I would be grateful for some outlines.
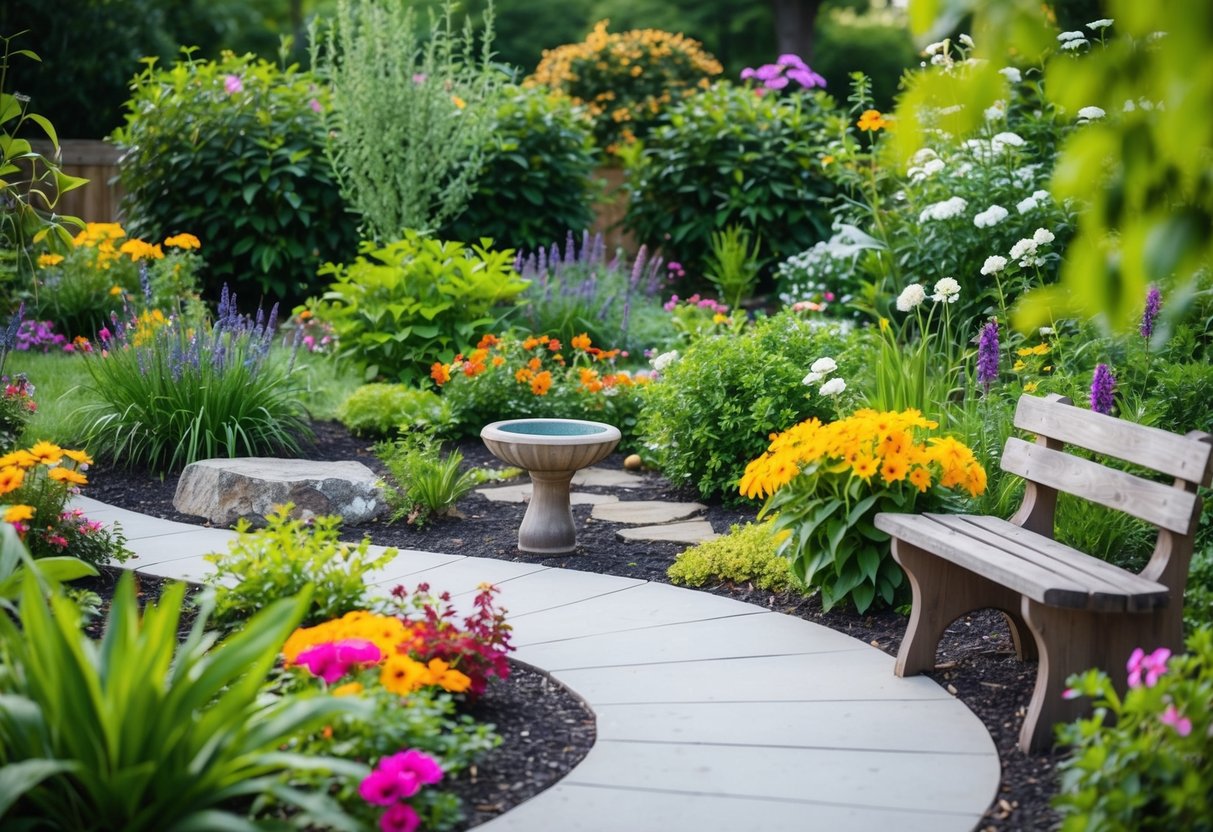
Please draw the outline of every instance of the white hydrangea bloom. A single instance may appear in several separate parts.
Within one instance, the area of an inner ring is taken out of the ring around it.
[[[924,175],[928,177],[940,172],[946,167],[946,163],[942,159],[936,158],[927,161],[922,167]]]
[[[991,275],[1002,271],[1007,265],[1007,259],[998,255],[994,255],[986,258],[981,270],[981,275]]]
[[[992,105],[984,110],[983,114],[985,121],[995,121],[1004,118],[1006,114],[1006,102],[1000,99],[995,101]]]
[[[991,142],[991,147],[994,153],[999,153],[1006,147],[1021,147],[1026,144],[1025,140],[1017,134],[1012,132],[1000,132],[994,136]]]
[[[938,154],[932,148],[924,147],[916,151],[910,159],[910,164],[914,166],[920,166],[925,165],[928,161],[938,158]]]
[[[1055,235],[1049,230],[1045,228],[1039,228],[1035,230],[1032,240],[1037,246],[1052,243],[1055,239]]]
[[[1074,51],[1084,46],[1088,45],[1089,42],[1085,39],[1074,39],[1062,43],[1060,49],[1067,51]]]
[[[679,359],[679,354],[677,350],[673,350],[660,354],[652,359],[650,363],[655,370],[659,371],[663,371]]]
[[[953,303],[957,301],[961,288],[958,282],[953,277],[946,277],[938,280],[934,287],[934,293],[931,297],[934,302],[938,302]]]
[[[898,311],[907,312],[917,307],[924,301],[926,296],[924,288],[919,284],[910,284],[901,292],[896,301],[896,307]]]
[[[984,211],[979,213],[975,216],[973,221],[975,226],[979,228],[995,226],[1008,216],[1008,211],[1001,206],[994,204]]]
[[[1086,37],[1085,33],[1080,30],[1074,30],[1060,33],[1056,36],[1058,41],[1064,43],[1080,39],[1085,39]]]
[[[931,56],[930,63],[935,66],[946,66],[951,64],[952,62],[951,58],[945,53],[942,53]]]
[[[1017,203],[1017,210],[1020,215],[1024,214],[1039,208],[1039,203],[1033,196],[1029,196]]]
[[[823,376],[835,371],[837,368],[837,362],[831,357],[827,356],[818,359],[812,363],[810,370],[815,373],[821,373]]]
[[[998,71],[1011,83],[1020,83],[1022,80],[1022,75],[1020,69],[1013,67],[1004,67]]]
[[[846,384],[844,380],[836,377],[827,381],[821,385],[819,392],[823,395],[833,397],[841,394],[846,388]]]
[[[1033,193],[1030,197],[1038,202],[1045,202],[1050,199],[1050,195],[1048,191],[1043,189],[1037,189]]]
[[[820,373],[814,372],[809,372],[804,378],[802,382],[805,385],[811,385],[821,380],[824,376]]]
[[[1102,108],[1095,106],[1087,106],[1082,108],[1078,112],[1078,120],[1081,122],[1101,119],[1107,114]]]
[[[953,197],[946,200],[929,205],[920,212],[919,221],[924,222],[930,220],[946,220],[954,218],[962,214],[967,208],[968,202],[963,197]]]
[[[1009,253],[1012,260],[1020,260],[1036,253],[1037,244],[1032,238],[1026,238],[1018,241],[1011,249]]]
[[[1054,334],[1055,331],[1053,327],[1045,326],[1039,327],[1039,333],[1042,337],[1046,337]]]
[[[1086,24],[1087,28],[1097,31],[1111,26],[1113,23],[1113,19],[1099,19]]]

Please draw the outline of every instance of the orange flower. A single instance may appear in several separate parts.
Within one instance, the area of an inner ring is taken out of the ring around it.
[[[430,375],[440,387],[451,380],[450,371],[450,365],[446,365],[436,361],[431,367],[431,371]]]
[[[591,340],[588,336],[588,334],[583,332],[579,335],[573,337],[570,342],[573,348],[585,351],[591,347]]]
[[[490,333],[486,333],[480,340],[477,345],[477,349],[488,349],[499,344],[500,340],[494,335]]]
[[[381,684],[391,692],[400,695],[407,695],[423,685],[426,672],[425,666],[414,660],[404,655],[396,655],[391,657],[384,663],[380,677]]]
[[[561,348],[560,342],[556,339],[550,339],[547,346],[550,351],[554,353],[558,352]]]
[[[356,695],[362,692],[364,688],[362,684],[358,682],[350,682],[332,689],[331,694],[336,697],[340,697]]]
[[[88,481],[86,476],[77,471],[71,469],[60,467],[53,467],[48,473],[48,477],[54,481],[78,485],[86,485]]]
[[[869,109],[862,113],[857,123],[858,128],[863,131],[871,132],[875,132],[886,127],[888,123],[879,111],[874,109]]]
[[[531,370],[524,368],[515,371],[515,380],[519,383],[528,383],[533,379],[534,374]]]
[[[917,488],[920,493],[924,492],[931,486],[931,476],[929,470],[924,467],[918,467],[909,473],[909,481]]]
[[[538,372],[542,366],[542,362],[540,358],[536,357],[531,359],[528,363],[528,368],[534,372]]]
[[[194,235],[187,233],[182,233],[177,235],[168,237],[164,242],[165,246],[180,248],[184,250],[197,249],[201,246],[199,239]]]
[[[531,387],[532,393],[538,396],[545,396],[550,389],[552,384],[552,377],[550,371],[543,371],[535,376],[531,382]]]
[[[497,355],[492,358],[491,362],[492,366],[496,367],[500,366],[506,362],[503,356]]]
[[[440,686],[449,692],[460,693],[465,691],[471,686],[471,679],[465,674],[460,671],[451,668],[447,662],[438,658],[430,660],[426,668],[428,672],[427,684]]]
[[[4,522],[13,523],[31,520],[34,515],[34,508],[28,505],[18,504],[7,508],[3,518]]]
[[[537,338],[533,337],[529,337],[524,340],[522,345],[524,350],[529,350],[533,349],[538,346],[540,342]]]

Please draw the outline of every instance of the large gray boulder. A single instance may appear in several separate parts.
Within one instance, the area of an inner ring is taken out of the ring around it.
[[[264,517],[276,507],[289,502],[294,505],[292,516],[302,519],[320,515],[339,514],[350,524],[362,523],[384,512],[386,508],[376,476],[367,466],[355,461],[325,462],[291,459],[259,458],[219,458],[198,461],[187,466],[180,477],[174,499],[174,507],[182,513],[208,518],[213,524],[228,526],[243,518],[255,524],[264,524]]]

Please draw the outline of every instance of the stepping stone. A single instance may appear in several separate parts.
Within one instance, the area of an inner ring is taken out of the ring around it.
[[[626,528],[619,530],[616,534],[617,539],[624,541],[671,542],[690,544],[695,544],[713,539],[719,536],[713,529],[711,523],[705,520],[693,520],[660,525]]]
[[[227,526],[242,518],[260,526],[274,507],[290,502],[295,506],[291,516],[302,519],[320,515],[341,515],[348,524],[358,524],[383,513],[386,509],[375,473],[362,463],[354,461],[320,462],[296,459],[256,458],[216,458],[191,463],[182,472],[174,499],[174,508],[183,513],[206,518],[216,525]]]
[[[572,485],[607,487],[636,488],[644,487],[648,484],[645,478],[636,474],[620,470],[591,467],[577,471],[572,480]]]
[[[604,521],[637,525],[652,525],[669,523],[693,516],[706,509],[705,505],[695,502],[637,501],[619,501],[595,506],[591,515],[592,519]]]
[[[533,486],[529,483],[516,485],[476,489],[476,492],[492,502],[524,503],[530,500]],[[594,505],[617,502],[619,498],[613,495],[595,494],[580,492],[570,492],[570,505]]]

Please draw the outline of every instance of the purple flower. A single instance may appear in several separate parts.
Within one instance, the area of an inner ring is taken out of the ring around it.
[[[309,106],[314,112],[319,113],[323,112],[323,108],[318,99],[312,98],[309,102]]]
[[[780,90],[788,87],[790,81],[795,81],[803,90],[826,86],[826,81],[821,75],[815,72],[797,55],[786,53],[779,56],[775,63],[762,65],[756,69],[749,67],[744,68],[740,74],[742,80],[753,79],[762,82],[762,86],[755,91],[760,95],[770,90]]]
[[[979,340],[977,364],[977,381],[983,385],[984,391],[988,394],[990,386],[998,378],[1000,349],[999,342],[999,330],[997,321],[991,320],[982,327]]]
[[[1115,378],[1107,364],[1099,363],[1095,369],[1090,391],[1090,404],[1093,411],[1107,415],[1111,413],[1114,402],[1113,396],[1116,384]]]
[[[224,89],[229,94],[235,94],[243,91],[243,84],[240,76],[230,74],[225,76],[224,83]]]
[[[803,88],[826,87],[826,82],[823,76],[807,68],[794,68],[787,71],[787,77],[800,83]]]
[[[806,69],[808,68],[804,61],[797,55],[790,53],[780,54],[776,61],[777,64],[782,65],[789,66],[800,69]]]
[[[1161,293],[1156,285],[1151,285],[1147,294],[1146,303],[1140,327],[1140,333],[1143,338],[1148,339],[1153,335],[1155,321],[1159,312],[1161,303]]]

